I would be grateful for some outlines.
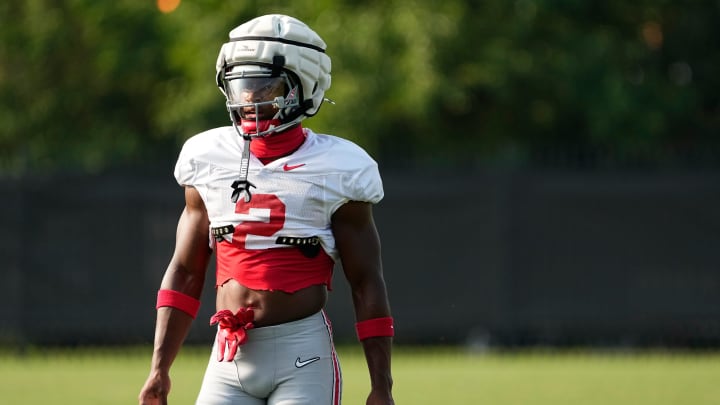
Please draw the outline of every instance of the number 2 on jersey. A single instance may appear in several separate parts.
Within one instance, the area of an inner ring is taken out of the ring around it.
[[[243,245],[244,247],[247,235],[267,236],[271,236],[283,228],[285,220],[286,205],[276,196],[271,194],[254,194],[250,202],[246,203],[241,198],[237,203],[235,209],[235,213],[257,216],[262,218],[257,220],[246,220],[236,226],[233,236],[233,241]]]

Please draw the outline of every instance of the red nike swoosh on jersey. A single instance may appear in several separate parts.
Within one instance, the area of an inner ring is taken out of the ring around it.
[[[289,164],[284,164],[283,169],[284,171],[288,171],[293,170],[300,167],[305,166],[305,164],[291,165],[293,166],[287,165]]]

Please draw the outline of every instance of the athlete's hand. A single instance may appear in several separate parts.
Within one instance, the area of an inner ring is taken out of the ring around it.
[[[171,381],[168,373],[152,372],[145,383],[138,397],[140,405],[168,405],[167,397],[171,387]]]
[[[366,405],[395,405],[394,401],[390,392],[374,390],[372,390],[366,402]]]

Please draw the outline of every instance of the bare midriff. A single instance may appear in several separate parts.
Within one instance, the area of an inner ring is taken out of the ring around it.
[[[327,298],[327,291],[325,285],[313,285],[299,290],[293,293],[288,293],[281,291],[255,290],[243,286],[234,279],[230,279],[222,285],[217,287],[216,311],[227,309],[235,313],[242,307],[253,308],[254,312],[254,322],[255,327],[271,326],[304,318],[320,311],[325,305]]]

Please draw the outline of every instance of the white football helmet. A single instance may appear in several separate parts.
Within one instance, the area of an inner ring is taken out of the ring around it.
[[[218,86],[226,98],[228,110],[235,126],[239,125],[243,136],[261,136],[284,130],[317,113],[324,100],[324,94],[331,84],[331,62],[325,51],[326,45],[319,35],[298,19],[284,15],[273,14],[255,18],[233,29],[229,35],[229,41],[222,46],[216,65],[216,80]],[[284,89],[280,94],[267,91],[270,78],[284,81]],[[265,90],[266,97],[247,96],[248,89]],[[260,114],[261,109],[267,111],[270,106],[274,115]],[[255,109],[255,114],[242,114],[249,109]]]

